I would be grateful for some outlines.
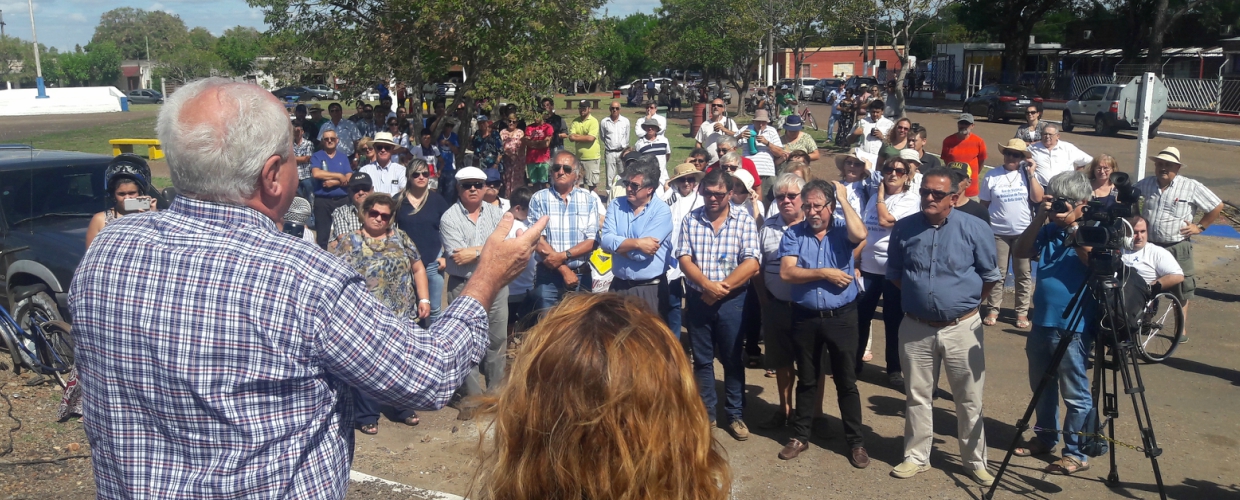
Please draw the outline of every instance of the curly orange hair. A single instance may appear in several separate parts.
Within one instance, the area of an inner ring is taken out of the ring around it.
[[[590,499],[594,500],[683,499],[727,499],[731,489],[730,471],[721,447],[713,438],[686,354],[661,319],[636,299],[612,294],[572,294],[553,309],[527,334],[501,392],[482,401],[482,412],[494,415],[489,443],[484,432],[479,466],[470,496],[490,500]]]

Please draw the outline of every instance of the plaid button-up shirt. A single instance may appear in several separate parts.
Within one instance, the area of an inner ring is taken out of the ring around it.
[[[740,210],[735,206],[730,207],[728,217],[717,233],[706,215],[706,206],[691,211],[681,224],[679,243],[674,255],[677,259],[688,254],[709,281],[723,281],[746,259],[762,260],[757,227],[753,217],[748,211]],[[686,284],[696,290],[701,291],[699,285],[692,280],[686,279]]]
[[[179,198],[165,211],[127,217],[110,224],[94,241],[76,271],[70,290],[79,377],[84,393],[85,430],[90,441],[98,495],[102,498],[197,499],[238,498],[343,498],[347,488],[354,436],[350,385],[382,402],[404,408],[441,408],[488,346],[486,310],[475,300],[464,296],[453,303],[429,332],[396,317],[373,298],[362,278],[343,262],[306,241],[282,234],[272,221],[251,208]]]
[[[314,143],[303,137],[302,142],[294,144],[294,156],[303,156],[310,157],[314,152]],[[311,177],[311,163],[308,161],[304,163],[298,163],[298,176],[299,180],[304,180]]]
[[[552,186],[534,194],[529,204],[528,217],[528,224],[533,225],[543,216],[549,216],[549,220],[542,235],[555,252],[562,252],[585,240],[594,240],[599,231],[599,217],[597,205],[588,191],[575,187],[569,194],[567,202]],[[566,262],[569,267],[575,269],[585,262],[590,253],[574,256]],[[538,262],[543,259],[539,255]]]
[[[1195,210],[1209,212],[1221,204],[1221,199],[1200,182],[1177,174],[1165,190],[1159,187],[1156,176],[1150,176],[1138,182],[1135,186],[1144,198],[1141,215],[1147,220],[1149,242],[1162,244],[1176,243],[1186,239],[1179,231],[1193,222]]]

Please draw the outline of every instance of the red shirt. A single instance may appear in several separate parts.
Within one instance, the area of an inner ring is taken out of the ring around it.
[[[754,179],[755,184],[754,185],[755,191],[761,184],[761,178],[756,171],[756,167],[752,161],[747,157],[741,157],[741,168],[749,172]],[[719,165],[719,162],[715,162],[708,166],[705,172],[708,173]]]
[[[957,134],[952,134],[943,140],[941,155],[944,164],[955,161],[969,164],[972,168],[970,187],[966,191],[965,196],[978,196],[980,185],[978,179],[980,168],[985,162],[987,158],[987,150],[985,142],[980,136],[971,133],[963,139]]]
[[[553,127],[549,124],[543,122],[538,124],[530,125],[527,127],[525,133],[526,137],[532,141],[540,141],[550,138],[554,133]],[[550,163],[550,147],[536,148],[531,147],[527,148],[526,163]]]

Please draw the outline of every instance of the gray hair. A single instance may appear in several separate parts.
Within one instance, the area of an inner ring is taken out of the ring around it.
[[[806,182],[804,179],[794,173],[786,172],[778,176],[775,180],[773,186],[772,193],[777,193],[781,190],[800,193]],[[790,190],[786,188],[791,188]]]
[[[642,176],[641,186],[644,188],[652,188],[657,186],[660,179],[658,162],[656,157],[652,155],[643,155],[642,159],[629,165],[623,172],[622,177],[626,182],[631,180],[637,176]]]
[[[277,156],[284,162],[292,153],[291,127],[285,111],[276,103],[271,101],[271,93],[257,86],[221,78],[207,78],[188,83],[168,98],[158,115],[156,133],[165,150],[172,181],[180,193],[190,197],[242,205],[256,190],[262,168],[270,157]],[[209,102],[191,104],[191,111],[203,114],[196,117],[182,116],[186,104],[196,101],[210,90],[219,93]]]
[[[1050,181],[1048,187],[1049,194],[1056,197],[1060,197],[1075,201],[1087,201],[1091,199],[1093,192],[1091,184],[1083,171],[1069,171],[1055,175]]]
[[[720,157],[719,162],[720,166],[727,164],[741,165],[741,154],[737,151],[732,151]]]
[[[572,162],[574,173],[578,173],[581,167],[580,160],[576,154],[571,151],[563,149],[556,152],[552,156],[552,162],[554,165],[554,160],[561,156],[568,156],[572,158]]]
[[[717,142],[719,143],[725,144],[734,148],[739,147],[739,142],[735,137],[729,136],[725,136],[724,138]]]
[[[1059,125],[1052,123],[1047,123],[1043,128],[1044,134],[1047,129],[1053,129],[1055,133],[1056,133],[1060,132],[1060,128]]]
[[[809,194],[816,192],[820,192],[824,197],[827,205],[834,207],[836,202],[835,195],[835,190],[831,184],[823,180],[815,180],[807,182],[802,188],[801,193],[802,200],[807,200]]]

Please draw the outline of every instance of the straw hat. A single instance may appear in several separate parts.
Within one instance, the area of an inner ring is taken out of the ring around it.
[[[862,156],[857,154],[857,149],[854,148],[849,154],[838,154],[834,156],[835,161],[837,168],[841,169],[845,168],[844,163],[849,159],[855,159],[861,161],[865,166],[865,170],[869,171],[873,170],[870,160]]]
[[[669,179],[669,183],[685,177],[695,177],[699,182],[704,175],[704,172],[698,170],[693,164],[687,163],[683,163],[676,166],[674,170],[674,175]]]
[[[1031,158],[1031,153],[1028,149],[1026,141],[1016,138],[1012,138],[1005,144],[999,143],[998,146],[1001,153],[1005,152],[1009,150],[1021,153],[1026,158]]]
[[[763,109],[758,109],[755,113],[752,122],[770,122],[769,114],[767,110]]]
[[[1174,147],[1167,147],[1154,156],[1148,157],[1153,160],[1160,160],[1165,161],[1179,165],[1182,165],[1178,148]]]
[[[391,146],[394,149],[400,146],[396,143],[392,134],[388,132],[377,132],[372,140],[372,144],[383,144]]]

